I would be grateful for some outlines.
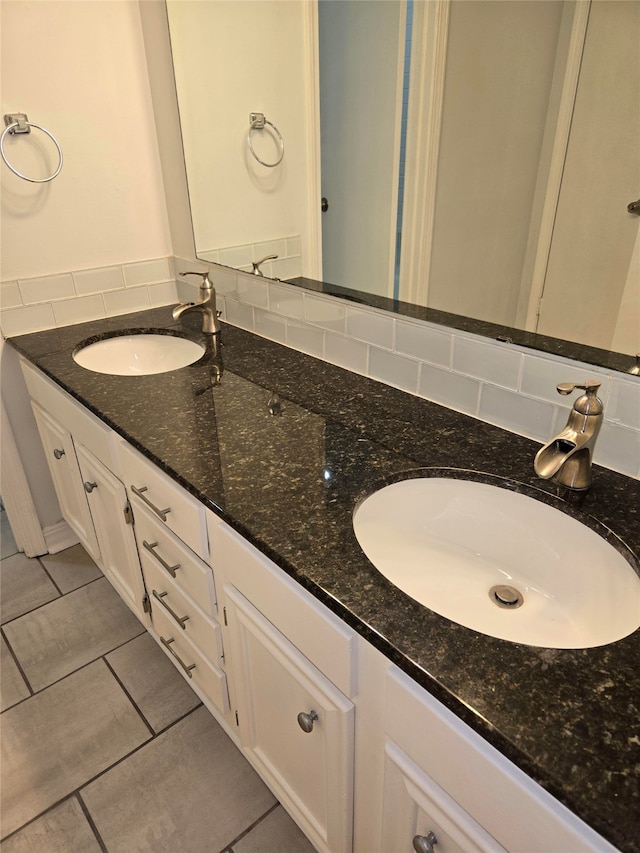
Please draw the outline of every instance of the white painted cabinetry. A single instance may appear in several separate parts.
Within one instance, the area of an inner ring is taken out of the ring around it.
[[[354,705],[280,632],[232,586],[225,586],[226,611],[231,631],[231,648],[237,694],[241,745],[244,752],[276,795],[319,850],[346,853],[352,849]]]
[[[39,405],[32,401],[32,406],[62,515],[92,558],[97,562],[101,557],[91,515],[84,490],[71,433]]]

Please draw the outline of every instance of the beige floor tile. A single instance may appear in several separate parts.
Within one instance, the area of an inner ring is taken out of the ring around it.
[[[74,590],[102,576],[102,573],[81,545],[77,545],[55,554],[46,555],[39,558],[63,594]]]
[[[314,853],[315,848],[281,806],[279,806],[265,818],[245,836],[238,842],[233,845],[233,853],[277,853]]]
[[[9,523],[7,514],[5,510],[0,510],[0,556],[4,558],[19,552]]]
[[[0,620],[3,624],[32,610],[37,607],[58,597],[58,592],[37,559],[29,559],[23,553],[19,553],[1,560],[0,567]]]
[[[33,689],[37,691],[142,633],[144,629],[142,625],[120,598],[106,579],[101,578],[5,625],[5,634]]]
[[[129,853],[143,850],[152,853],[202,853],[206,851],[220,851],[276,802],[273,796],[205,708],[200,707],[124,761],[82,790],[81,794],[109,853]]]
[[[4,711],[31,694],[5,642],[4,638],[0,638],[0,712]]]
[[[156,733],[200,704],[200,700],[183,678],[149,633],[145,633],[111,653],[106,658],[144,716]]]
[[[97,661],[2,714],[0,781],[2,837],[16,830],[121,758],[150,737],[149,731],[104,661]]]
[[[2,843],[2,853],[100,853],[101,849],[76,797],[72,797],[49,811]]]

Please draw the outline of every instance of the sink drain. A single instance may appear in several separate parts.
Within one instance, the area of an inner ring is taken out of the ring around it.
[[[489,591],[489,595],[492,601],[500,607],[508,609],[515,609],[521,606],[524,602],[522,594],[514,587],[507,585],[495,585]]]

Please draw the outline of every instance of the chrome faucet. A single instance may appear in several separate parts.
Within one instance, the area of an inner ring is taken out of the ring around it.
[[[257,276],[264,277],[264,274],[260,268],[262,264],[269,260],[273,260],[278,258],[278,254],[271,254],[266,256],[260,260],[252,263],[252,274]]]
[[[542,479],[552,479],[560,485],[574,491],[585,491],[590,487],[592,478],[591,469],[594,446],[602,424],[604,408],[602,402],[596,395],[601,384],[595,380],[587,380],[584,385],[575,385],[571,383],[562,383],[557,386],[558,394],[567,395],[580,388],[586,392],[575,400],[565,428],[537,452],[534,463],[535,473]]]
[[[202,333],[212,335],[219,334],[221,330],[219,319],[220,313],[216,308],[216,291],[208,276],[208,272],[181,272],[180,276],[199,275],[202,279],[199,291],[199,297],[197,301],[177,305],[172,312],[173,319],[177,319],[186,313],[193,311],[201,311],[203,316]]]

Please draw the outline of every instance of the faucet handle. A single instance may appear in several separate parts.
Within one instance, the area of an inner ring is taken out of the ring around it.
[[[603,406],[602,402],[597,396],[597,392],[600,387],[601,383],[594,379],[587,379],[584,384],[564,383],[557,384],[557,390],[561,395],[565,396],[579,389],[584,390],[586,393],[578,398],[575,402],[573,408],[581,414],[590,415],[600,415],[603,411]]]

